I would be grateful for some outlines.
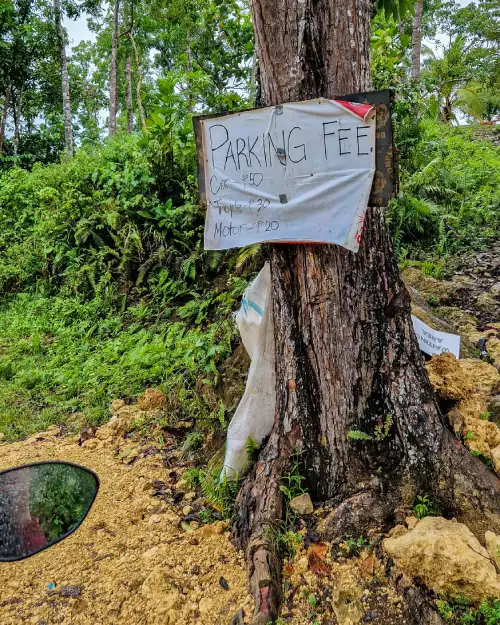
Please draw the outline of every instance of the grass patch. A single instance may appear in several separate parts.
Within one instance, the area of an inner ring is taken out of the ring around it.
[[[0,308],[0,431],[4,432],[7,440],[15,440],[55,424],[79,425],[83,423],[101,423],[108,417],[108,404],[117,397],[132,398],[151,385],[159,387],[167,397],[167,418],[174,420],[186,417],[207,420],[219,420],[221,407],[213,388],[218,382],[218,366],[231,353],[231,341],[234,330],[229,322],[193,327],[182,321],[158,324],[135,318],[137,307],[128,309],[126,313],[106,312],[98,298],[84,304],[76,297],[51,297],[22,293],[8,299]]]

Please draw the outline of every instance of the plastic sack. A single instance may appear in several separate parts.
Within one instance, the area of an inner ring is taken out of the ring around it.
[[[222,475],[229,479],[233,479],[248,467],[247,443],[250,438],[260,445],[272,428],[275,410],[275,354],[271,291],[271,276],[270,267],[267,262],[248,288],[243,297],[241,306],[236,315],[236,322],[245,348],[251,360],[245,391],[228,428],[226,450]]]

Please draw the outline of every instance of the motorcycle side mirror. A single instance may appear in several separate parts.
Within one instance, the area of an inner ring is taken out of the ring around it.
[[[69,463],[56,461],[30,464],[0,472],[0,561],[12,561],[24,559],[62,540],[75,531],[85,518],[96,497],[99,486],[99,479],[95,473],[85,468]]]

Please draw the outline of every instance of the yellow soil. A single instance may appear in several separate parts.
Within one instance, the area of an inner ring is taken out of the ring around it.
[[[247,590],[247,581],[243,558],[232,546],[224,524],[220,523],[185,532],[179,527],[179,516],[172,506],[152,496],[154,481],[168,479],[162,456],[157,454],[138,459],[134,464],[126,465],[118,457],[116,447],[110,446],[97,449],[79,445],[76,438],[57,438],[55,429],[22,442],[0,445],[0,469],[31,462],[55,459],[77,463],[92,469],[100,476],[101,485],[97,498],[87,518],[74,534],[51,548],[21,562],[0,563],[0,624],[5,625],[33,624],[102,625],[122,624],[145,625],[207,625],[228,623],[239,608],[243,606],[248,617],[252,614],[252,602]],[[59,592],[66,586],[81,586],[81,593],[77,598],[66,597]],[[222,575],[230,588],[226,591],[219,582]],[[56,584],[53,590],[48,589],[48,584]]]

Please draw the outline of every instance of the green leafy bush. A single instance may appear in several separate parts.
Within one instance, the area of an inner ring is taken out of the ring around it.
[[[483,601],[478,608],[472,606],[463,594],[451,601],[440,599],[436,602],[439,613],[445,622],[455,625],[500,625],[500,600],[487,601]]]
[[[409,250],[418,257],[423,252],[438,254],[452,253],[469,248],[477,249],[485,245],[500,232],[500,148],[491,141],[475,138],[475,127],[454,127],[418,117],[418,105],[414,101],[412,106],[407,103],[408,110],[404,109],[405,103],[397,105],[395,114],[398,145],[400,149],[400,194],[392,203],[387,215],[397,247]],[[408,115],[417,116],[408,122]]]

